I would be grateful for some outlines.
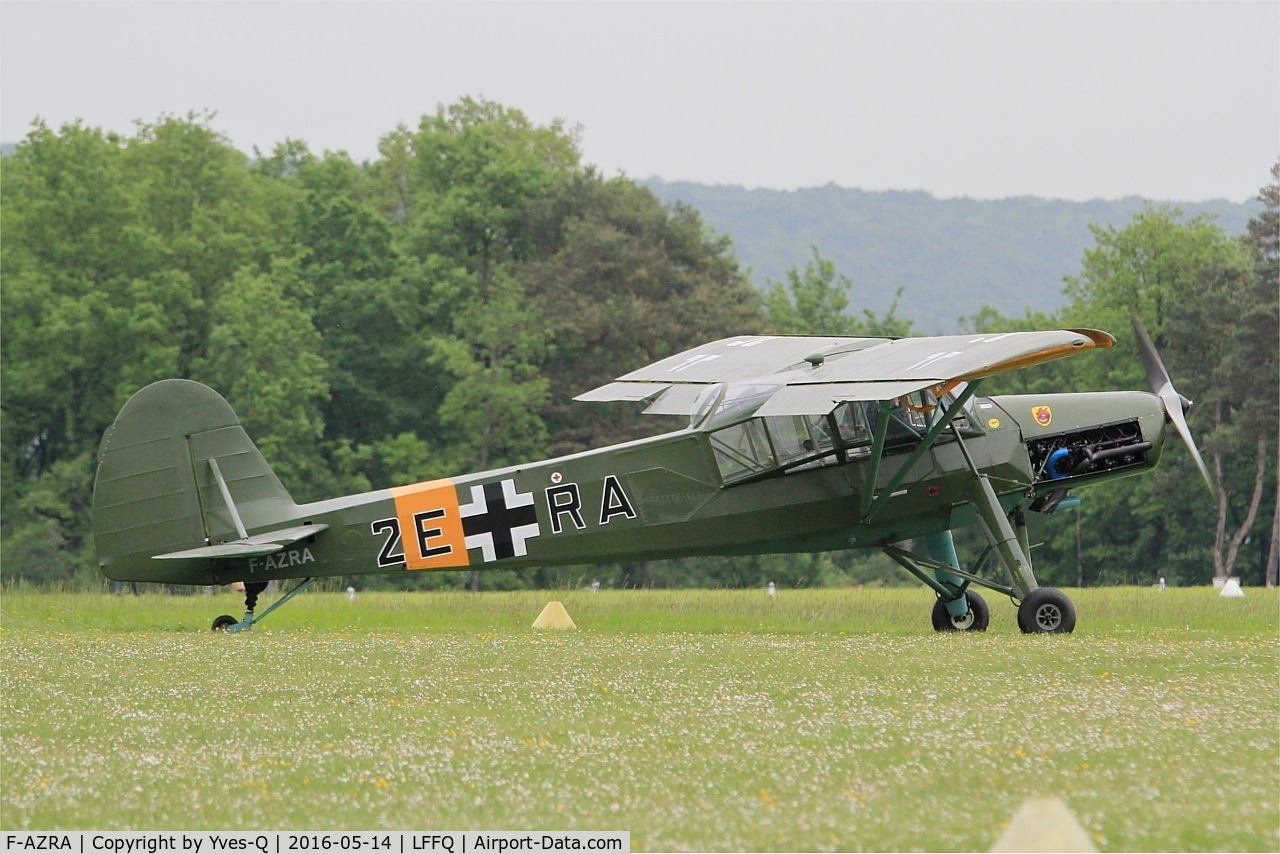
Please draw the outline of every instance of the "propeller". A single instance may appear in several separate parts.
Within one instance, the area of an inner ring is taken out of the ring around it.
[[[1173,425],[1189,449],[1202,476],[1211,493],[1216,494],[1214,482],[1193,438],[1185,418],[1185,412],[1193,405],[1191,401],[1177,392],[1167,371],[1156,349],[1135,310],[1131,308],[1131,320],[1137,339],[1140,357],[1144,367],[1148,383],[1153,392],[1162,402],[1167,418]]]

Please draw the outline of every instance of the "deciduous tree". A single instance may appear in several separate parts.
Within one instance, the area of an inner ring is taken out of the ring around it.
[[[774,282],[766,298],[766,308],[774,332],[795,335],[829,335],[863,337],[905,337],[911,334],[911,321],[896,316],[897,304],[903,292],[900,288],[886,313],[880,317],[868,308],[861,309],[860,316],[849,314],[850,293],[854,285],[846,275],[836,273],[834,264],[820,255],[816,246],[811,246],[812,256],[803,268],[794,265],[786,271],[786,282]]]

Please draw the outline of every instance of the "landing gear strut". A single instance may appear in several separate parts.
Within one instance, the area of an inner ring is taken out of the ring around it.
[[[221,615],[214,620],[211,627],[212,631],[246,631],[252,628],[255,623],[260,622],[273,611],[310,586],[315,579],[309,578],[302,581],[269,607],[260,615],[255,618],[254,609],[260,594],[265,591],[269,582],[244,582],[246,611],[243,620],[237,621],[231,615]]]
[[[1040,587],[1032,570],[1028,530],[1021,504],[1025,496],[1007,511],[989,476],[976,465],[950,413],[971,398],[978,381],[974,381],[931,428],[914,451],[877,493],[879,468],[887,432],[887,420],[876,429],[865,477],[861,507],[863,524],[871,521],[923,454],[934,443],[942,430],[949,427],[972,478],[963,494],[987,540],[986,550],[966,569],[962,569],[955,550],[953,535],[948,529],[920,536],[927,556],[895,544],[881,545],[883,552],[938,595],[931,615],[935,631],[981,631],[987,628],[990,613],[983,599],[969,588],[974,584],[1009,596],[1018,606],[1018,625],[1024,633],[1069,633],[1075,626],[1075,611],[1069,599],[1057,589]],[[998,555],[1005,573],[999,581],[980,573],[991,555]],[[880,412],[886,412],[887,403],[882,402]]]
[[[1005,516],[988,478],[974,471],[978,478],[971,490],[972,502],[990,545],[1000,556],[1011,578],[1010,593],[1019,604],[1017,620],[1020,629],[1025,633],[1069,633],[1074,629],[1076,618],[1074,606],[1066,595],[1057,589],[1040,587],[1035,579],[1030,560],[1030,546],[1024,514],[1021,508],[1014,508],[1009,516]]]
[[[969,496],[989,545],[969,568],[961,570],[951,533],[946,531],[921,538],[929,556],[913,552],[896,545],[882,546],[884,552],[937,594],[932,614],[932,624],[936,631],[985,631],[989,623],[989,608],[970,585],[981,586],[1009,596],[1018,604],[1017,623],[1024,633],[1070,633],[1075,628],[1076,614],[1070,599],[1058,589],[1040,587],[1034,577],[1029,556],[1030,546],[1024,514],[1016,507],[1007,516],[986,477],[978,474]],[[992,555],[998,555],[1005,568],[1005,578],[999,581],[982,572],[984,565]]]
[[[936,631],[956,631],[983,632],[989,627],[990,613],[987,603],[970,585],[975,583],[990,587],[994,584],[970,572],[959,570],[951,533],[947,531],[923,538],[932,556],[927,557],[893,545],[883,547],[884,552],[937,594],[932,613],[932,625]],[[995,586],[1002,592],[1009,592],[1011,588]]]
[[[267,589],[269,582],[244,582],[246,614],[251,616],[256,605],[259,595]]]

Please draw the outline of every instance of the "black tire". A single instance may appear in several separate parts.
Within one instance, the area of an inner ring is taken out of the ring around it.
[[[223,614],[217,617],[213,622],[211,628],[212,631],[224,631],[231,626],[239,622],[235,617]]]
[[[1043,587],[1031,592],[1019,605],[1017,615],[1018,627],[1025,633],[1071,633],[1076,625],[1076,614],[1073,604],[1067,596],[1055,588]]]
[[[970,609],[964,618],[952,618],[942,599],[936,599],[932,613],[932,622],[935,631],[958,631],[981,632],[988,628],[990,617],[989,607],[981,595],[968,588],[964,593]]]

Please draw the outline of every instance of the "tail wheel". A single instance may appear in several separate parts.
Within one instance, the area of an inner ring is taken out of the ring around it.
[[[967,614],[962,617],[952,617],[946,607],[946,603],[941,599],[936,600],[932,612],[932,621],[935,631],[959,631],[982,632],[988,628],[990,616],[989,608],[983,597],[973,590],[965,590],[965,598],[969,606]]]
[[[212,631],[224,631],[239,621],[233,616],[223,614],[217,617],[213,622],[211,628]]]
[[[1067,596],[1055,588],[1042,587],[1031,592],[1019,605],[1017,615],[1018,627],[1025,633],[1069,633],[1073,631],[1076,621],[1076,614],[1073,604]]]

